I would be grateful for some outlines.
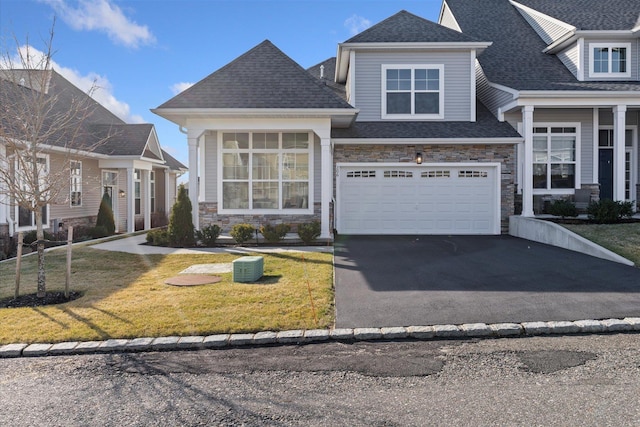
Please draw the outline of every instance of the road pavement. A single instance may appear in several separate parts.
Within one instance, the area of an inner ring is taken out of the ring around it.
[[[640,333],[579,336],[554,336],[505,339],[330,343],[318,344],[213,350],[88,355],[7,359],[0,361],[0,425],[23,426],[172,426],[179,425],[318,426],[531,425],[631,426],[640,424],[640,352]]]

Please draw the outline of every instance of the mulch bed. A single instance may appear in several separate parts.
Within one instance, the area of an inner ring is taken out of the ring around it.
[[[34,307],[60,304],[75,300],[81,297],[83,293],[77,292],[69,292],[69,298],[65,297],[64,292],[47,292],[44,298],[38,298],[36,293],[31,294],[21,295],[16,299],[12,298],[7,298],[0,300],[0,308]]]

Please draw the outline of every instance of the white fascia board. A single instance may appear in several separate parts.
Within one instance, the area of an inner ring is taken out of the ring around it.
[[[333,145],[467,145],[471,144],[486,145],[509,144],[518,144],[523,142],[523,138],[518,137],[508,138],[420,138],[395,138],[391,139],[375,138],[332,138]]]
[[[99,162],[99,167],[103,169],[125,169],[129,168],[145,170],[152,170],[153,165],[156,161],[149,159],[140,158],[140,156],[113,156],[107,159],[101,159]]]
[[[500,107],[500,110],[503,114],[527,105],[539,108],[550,108],[581,107],[585,108],[606,107],[617,105],[640,106],[640,92],[622,91],[601,92],[587,91],[520,91],[516,99]]]
[[[160,157],[161,162],[164,163],[164,158],[162,152],[162,148],[161,148],[157,134],[155,130],[155,126],[152,126],[145,148],[149,148],[153,152]],[[151,149],[152,146],[154,146],[155,150]],[[144,150],[143,152],[142,154],[144,154]]]
[[[355,116],[359,113],[359,109],[349,108],[321,108],[305,109],[301,108],[297,109],[293,108],[197,108],[169,108],[167,109],[155,109],[151,110],[153,113],[172,120],[168,117],[181,117],[185,118],[200,117],[247,117],[251,118],[263,117],[267,118],[272,117],[290,117],[294,118],[303,117]]]
[[[365,42],[359,43],[343,43],[338,46],[344,50],[358,50],[362,51],[371,50],[451,50],[474,50],[481,51],[491,46],[494,42],[473,42],[468,42],[387,42],[369,43]]]
[[[110,155],[96,153],[83,150],[62,147],[54,146],[46,144],[38,144],[40,150],[45,152],[58,153],[64,153],[66,154],[80,156],[88,158],[105,159],[111,157]],[[10,140],[12,145],[16,147],[26,146],[30,144],[23,141],[12,138],[6,138]]]
[[[489,86],[493,87],[494,88],[511,94],[515,97],[517,97],[519,93],[519,91],[510,87],[495,83],[489,82]]]
[[[610,38],[619,39],[628,39],[638,37],[633,31],[640,31],[640,25],[637,29],[631,30],[609,30],[605,31],[597,30],[575,30],[563,36],[545,48],[542,53],[555,54],[563,50],[581,38],[591,38],[606,39]]]
[[[449,8],[446,2],[446,0],[444,0],[441,5],[441,6],[437,23],[441,26],[442,19],[445,9],[445,8]],[[450,10],[450,14],[452,18],[455,23],[457,28],[446,27],[452,29],[462,33],[461,27],[460,26],[452,12]]]

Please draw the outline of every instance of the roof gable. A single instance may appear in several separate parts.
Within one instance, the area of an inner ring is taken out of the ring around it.
[[[161,105],[158,109],[181,108],[228,109],[294,109],[353,108],[269,41],[265,41],[255,47],[178,95]]]
[[[349,39],[344,43],[412,43],[473,42],[478,42],[479,40],[468,35],[456,31],[403,10],[388,18]]]
[[[571,25],[580,30],[631,30],[640,24],[640,1],[635,0],[521,0],[516,0],[518,3]]]

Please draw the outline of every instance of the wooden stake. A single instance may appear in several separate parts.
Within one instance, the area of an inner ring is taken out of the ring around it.
[[[16,269],[15,290],[14,299],[18,299],[19,295],[20,278],[21,264],[22,249],[23,241],[23,233],[19,231],[18,236],[17,250],[16,263]]]
[[[66,262],[67,260],[66,269],[65,294],[65,298],[69,299],[69,290],[71,278],[71,264],[72,254],[73,232],[73,226],[69,226],[68,229],[67,252]]]

